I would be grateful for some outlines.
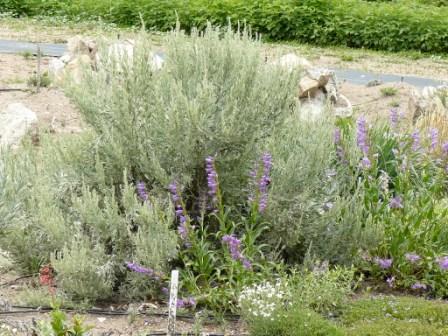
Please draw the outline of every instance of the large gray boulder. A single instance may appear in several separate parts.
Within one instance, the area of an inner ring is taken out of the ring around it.
[[[23,137],[33,125],[37,123],[37,117],[35,113],[26,107],[21,103],[13,103],[9,105],[4,111],[0,112],[0,146],[5,146],[14,145],[18,144]]]

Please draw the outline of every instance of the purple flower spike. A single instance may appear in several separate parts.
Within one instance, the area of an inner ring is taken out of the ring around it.
[[[172,182],[169,186],[169,190],[171,194],[173,202],[175,206],[175,212],[176,216],[180,223],[177,229],[179,235],[181,239],[186,247],[190,247],[192,245],[188,241],[188,228],[187,223],[189,219],[181,203],[181,200],[178,191],[176,182]]]
[[[405,256],[406,260],[407,260],[412,263],[415,263],[421,260],[421,257],[419,255],[412,253],[406,253]]]
[[[177,300],[177,305],[176,303],[177,308],[186,308],[193,307],[196,305],[196,301],[194,298],[190,297],[188,298],[181,298]]]
[[[179,196],[177,190],[177,186],[176,182],[172,182],[169,186],[169,190],[171,194],[173,202],[174,203],[176,204],[179,200]]]
[[[265,153],[262,157],[263,169],[263,175],[262,175],[258,185],[259,189],[260,196],[259,207],[259,213],[263,213],[267,207],[268,195],[268,187],[270,183],[270,171],[272,167],[272,157],[269,153]]]
[[[398,110],[394,108],[395,109],[391,109],[390,114],[390,119],[392,126],[394,129],[397,128],[399,120],[399,117]]]
[[[445,156],[448,156],[448,142],[444,142],[442,145],[442,151]]]
[[[438,142],[438,130],[435,128],[431,128],[429,132],[430,142],[431,140],[430,147],[431,151],[433,151],[436,149]]]
[[[368,138],[367,140],[368,133],[366,121],[364,117],[365,116],[362,116],[358,118],[357,123],[357,144],[360,149],[364,155],[367,155],[369,151]]]
[[[214,158],[210,156],[208,156],[205,161],[206,161],[206,169],[205,167],[207,178],[207,184],[209,189],[208,193],[212,198],[213,203],[217,202],[218,180],[218,176],[215,167]]]
[[[146,201],[148,200],[148,194],[146,190],[146,186],[144,182],[141,181],[137,183],[136,187],[138,196],[139,196],[141,200],[145,202]]]
[[[413,132],[411,136],[413,140],[412,149],[412,150],[417,151],[420,149],[420,135],[418,131],[419,130],[417,130]]]
[[[415,283],[410,287],[414,290],[425,290],[427,289],[427,285],[422,283],[417,282]]]
[[[250,270],[252,269],[252,265],[251,263],[248,259],[244,258],[242,262],[244,268]]]
[[[371,168],[371,162],[368,157],[363,157],[360,163],[360,164],[363,169],[367,169]]]
[[[232,234],[233,235],[225,235],[222,237],[222,241],[226,246],[227,244],[232,259],[236,261],[241,261],[244,268],[247,269],[252,269],[252,265],[250,261],[246,258],[243,255],[240,250],[241,246],[241,241]]]
[[[339,128],[335,128],[334,133],[334,143],[337,145],[339,145],[341,141],[341,132]]]
[[[392,209],[399,209],[403,208],[402,199],[400,196],[396,196],[392,198],[389,203],[389,208]]]
[[[147,275],[148,276],[154,280],[159,281],[162,275],[164,274],[157,273],[152,269],[151,268],[147,268],[132,262],[127,262],[125,263],[128,269],[134,272]]]
[[[391,259],[387,259],[375,258],[375,261],[380,268],[384,269],[388,269],[392,266],[393,260]]]
[[[448,256],[443,257],[439,258],[438,257],[437,262],[438,262],[441,269],[445,271],[448,270]]]

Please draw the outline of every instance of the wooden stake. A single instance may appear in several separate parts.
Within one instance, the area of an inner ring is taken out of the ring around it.
[[[179,274],[178,270],[174,270],[171,272],[170,291],[169,304],[168,329],[168,333],[167,331],[168,336],[174,336],[175,334],[176,311],[177,307],[177,303],[178,283],[178,278]]]
[[[41,84],[41,50],[39,45],[37,45],[37,81],[37,93],[39,93]]]

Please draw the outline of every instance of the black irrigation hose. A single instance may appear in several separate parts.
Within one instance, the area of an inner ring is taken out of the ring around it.
[[[206,333],[204,332],[195,333],[191,332],[186,332],[188,333],[175,333],[170,335],[177,336],[196,336],[200,335],[215,336],[225,336],[225,334]],[[169,334],[165,332],[153,332],[155,333],[151,333],[144,335],[147,336],[164,336]],[[241,335],[234,335],[237,336],[241,336],[244,334],[239,334]]]
[[[22,276],[10,281],[0,284],[0,287],[3,287],[14,284],[15,283],[19,280],[23,279],[30,278],[38,274],[39,273],[35,273],[35,274],[26,275]]]
[[[45,312],[54,310],[50,307],[37,307],[17,305],[13,305],[11,308],[20,309],[25,309],[25,310],[1,312],[2,314],[13,313],[11,314],[20,313]],[[82,312],[94,315],[100,315],[123,316],[127,316],[131,314],[130,312],[126,311],[116,311],[97,309],[89,309]],[[168,313],[144,312],[138,312],[137,315],[151,316],[162,317],[167,317],[170,315]],[[227,321],[236,322],[240,320],[240,315],[229,314],[224,316],[224,319]],[[176,315],[176,319],[193,320],[197,318],[193,315],[183,314]],[[70,308],[60,308],[60,310],[68,312],[78,312],[79,310],[74,309]],[[212,317],[208,317],[209,320],[216,320]]]

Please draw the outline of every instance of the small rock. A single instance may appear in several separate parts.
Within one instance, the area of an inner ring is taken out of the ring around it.
[[[48,66],[48,71],[49,75],[55,80],[58,81],[62,80],[64,72],[64,69],[66,64],[60,59],[55,58],[57,59],[51,59]]]
[[[157,305],[150,303],[145,303],[141,304],[138,308],[139,313],[140,312],[144,312],[152,309],[157,309],[158,307]]]
[[[416,89],[411,91],[410,97],[408,103],[408,108],[413,118],[414,123],[423,115],[431,113],[439,113],[444,115],[448,113],[448,86],[442,86],[438,87],[425,87],[421,92]]]
[[[319,90],[319,83],[318,81],[307,76],[305,76],[300,80],[299,85],[299,98],[314,98]]]
[[[319,88],[325,87],[332,77],[333,75],[334,77],[334,72],[328,69],[320,68],[315,68],[311,69],[308,69],[307,73],[309,78],[316,80],[318,83]]]
[[[96,42],[90,38],[82,37],[78,35],[69,39],[67,45],[67,49],[71,59],[75,58],[77,56],[81,55],[85,55],[89,56],[92,61],[94,61],[97,53],[98,49]]]
[[[87,67],[92,65],[90,58],[88,55],[80,55],[68,63],[66,67],[67,71],[69,72],[75,83],[79,84],[82,82],[83,68]]]
[[[370,81],[365,85],[368,87],[373,87],[378,86],[383,84],[383,82],[381,80],[375,79]]]
[[[338,100],[335,105],[335,109],[334,114],[339,117],[345,118],[349,117],[353,115],[353,108],[351,103],[348,98],[341,94],[339,94]]]
[[[289,53],[280,57],[280,58],[272,63],[275,65],[279,65],[286,68],[291,71],[297,68],[301,68],[308,69],[312,67],[312,65],[309,61],[304,58],[300,57],[293,53]]]
[[[25,107],[22,103],[14,103],[7,106],[7,107],[4,111],[0,113],[0,145],[14,145],[18,143],[21,139],[27,132],[37,121],[36,113]]]

